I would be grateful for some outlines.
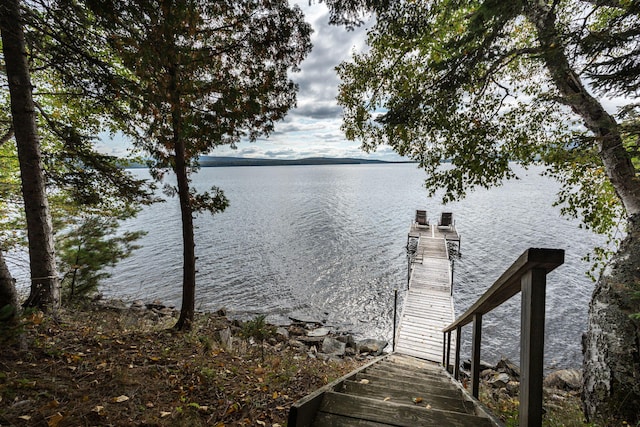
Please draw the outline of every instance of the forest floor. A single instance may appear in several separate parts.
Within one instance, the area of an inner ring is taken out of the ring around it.
[[[217,314],[198,314],[191,332],[178,332],[172,329],[176,317],[155,315],[149,311],[115,310],[92,304],[77,309],[60,311],[54,320],[36,312],[25,316],[17,328],[3,328],[0,334],[0,426],[45,426],[49,427],[90,425],[227,426],[284,426],[292,402],[363,364],[364,360],[346,358],[339,361],[323,361],[288,345],[286,339],[276,340],[272,327],[259,322],[240,324]],[[220,332],[231,330],[234,337],[230,347],[228,337]]]
[[[289,409],[295,401],[333,380],[370,361],[371,356],[357,356],[324,360],[306,346],[294,346],[290,340],[275,333],[275,328],[258,318],[247,322],[234,321],[219,313],[197,314],[191,331],[179,332],[173,329],[177,313],[171,310],[135,310],[101,304],[91,303],[72,309],[63,309],[53,319],[36,312],[25,314],[17,327],[0,326],[0,426],[35,426],[54,427],[87,425],[114,426],[253,426],[286,427]],[[545,426],[584,426],[578,392],[551,391],[545,394]],[[494,389],[483,383],[483,400],[507,426],[517,426],[518,399],[501,389]]]

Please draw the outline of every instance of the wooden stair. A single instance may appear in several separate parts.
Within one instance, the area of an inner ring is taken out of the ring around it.
[[[490,426],[497,425],[477,402],[459,387],[444,370],[437,364],[405,355],[391,354],[340,379],[311,395],[295,403],[290,412],[288,426],[405,426],[409,427],[422,426]]]

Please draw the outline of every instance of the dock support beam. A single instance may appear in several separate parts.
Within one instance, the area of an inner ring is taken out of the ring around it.
[[[471,371],[472,393],[473,397],[478,398],[479,394],[480,361],[481,343],[482,314],[476,312],[473,316],[473,324],[472,343],[471,366]]]
[[[522,307],[521,316],[521,373],[519,419],[519,425],[523,427],[542,425],[543,397],[543,373],[544,339],[546,280],[546,270],[540,269],[532,269],[521,278]]]

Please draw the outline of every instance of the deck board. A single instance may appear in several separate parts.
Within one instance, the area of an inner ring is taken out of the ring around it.
[[[455,228],[443,228],[432,225],[428,227],[412,225],[409,234],[409,238],[418,238],[416,254],[410,269],[409,289],[406,296],[399,325],[395,352],[435,362],[442,362],[443,336],[442,329],[454,321],[454,313],[451,292],[452,280],[450,263],[446,240],[460,241]],[[452,336],[452,349],[456,337]]]

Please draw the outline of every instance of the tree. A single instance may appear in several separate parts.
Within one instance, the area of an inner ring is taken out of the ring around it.
[[[13,171],[18,170],[14,147],[7,142],[13,137],[13,130],[9,120],[5,116],[0,119],[6,127],[3,131],[3,136],[0,140],[0,219],[0,263],[0,321],[10,321],[14,320],[18,312],[18,299],[15,285],[15,281],[11,274],[5,259],[4,252],[12,246],[12,236],[2,232],[4,223],[16,213],[11,210],[11,198],[17,191],[19,187],[19,178]],[[4,115],[1,111],[0,115]]]
[[[376,11],[376,22],[369,34],[370,50],[337,68],[343,81],[338,99],[344,110],[343,128],[348,138],[361,140],[365,150],[374,150],[379,144],[388,144],[400,154],[418,161],[429,174],[426,183],[431,195],[439,188],[445,188],[445,202],[462,196],[475,186],[490,187],[515,176],[509,162],[527,165],[538,162],[547,165],[547,172],[565,184],[558,198],[565,213],[581,217],[585,225],[603,233],[611,228],[620,214],[627,220],[627,235],[598,280],[589,310],[589,328],[585,342],[584,382],[584,404],[587,417],[609,423],[622,419],[635,424],[640,420],[640,322],[632,314],[640,312],[640,279],[637,272],[640,261],[640,182],[633,164],[638,148],[638,105],[626,105],[615,118],[595,96],[636,95],[639,85],[638,46],[640,7],[637,2],[609,1],[465,1],[371,2],[363,0],[327,0],[336,22],[358,24],[357,11]],[[450,160],[452,168],[441,168],[442,159]]]
[[[18,0],[6,0],[0,7],[0,26],[5,66],[11,101],[11,109],[13,128],[18,149],[21,173],[22,189],[29,242],[29,253],[31,273],[31,293],[25,304],[47,310],[55,310],[59,305],[60,299],[53,236],[52,224],[48,201],[45,189],[45,181],[34,105],[20,10]]]
[[[181,210],[183,246],[183,298],[180,317],[176,325],[177,329],[189,329],[194,315],[196,266],[193,215],[204,210],[214,213],[224,210],[228,203],[221,190],[213,186],[212,192],[198,193],[190,186],[190,174],[197,170],[199,155],[207,153],[216,146],[226,144],[233,145],[242,138],[253,140],[272,131],[275,121],[280,120],[295,103],[296,85],[289,80],[288,72],[296,69],[310,48],[310,27],[305,23],[299,7],[289,7],[285,0],[254,0],[239,2],[234,1],[146,0],[135,4],[126,1],[102,2],[89,2],[100,28],[107,32],[106,39],[131,75],[130,83],[120,88],[128,101],[132,119],[127,132],[137,145],[153,157],[152,172],[159,181],[169,169],[175,174],[177,185],[165,185],[166,194],[178,195]]]
[[[49,2],[35,0],[13,5],[20,17],[19,21],[12,17],[11,31],[25,31],[21,52],[26,68],[30,92],[32,83],[36,89],[29,107],[39,131],[38,143],[41,155],[40,167],[44,168],[44,183],[50,211],[54,212],[53,230],[63,230],[77,222],[77,218],[90,216],[105,221],[109,218],[135,215],[138,205],[153,202],[152,189],[142,180],[134,179],[115,157],[97,153],[94,148],[94,135],[117,122],[117,114],[114,120],[106,112],[113,103],[97,97],[96,93],[79,87],[94,87],[83,80],[78,87],[71,84],[79,69],[96,74],[98,70],[115,80],[118,76],[113,70],[118,67],[94,39],[89,41],[79,25],[70,25],[82,20],[74,15],[77,9],[69,8],[64,16],[52,16]],[[21,245],[25,239],[20,230],[25,228],[23,217],[15,208],[28,205],[18,195],[20,186],[14,184],[21,175],[12,139],[18,140],[14,127],[15,115],[7,115],[10,99],[3,91],[0,103],[8,107],[0,111],[0,124],[3,134],[0,147],[0,209],[3,213],[0,228],[2,235],[1,250],[5,251]],[[10,84],[9,64],[0,74],[5,86]],[[26,304],[40,299],[33,289]],[[64,43],[66,37],[84,41],[76,44]]]
[[[131,252],[138,247],[132,243],[144,234],[144,232],[127,232],[117,235],[118,223],[118,218],[112,215],[108,216],[91,215],[81,219],[78,225],[73,227],[64,235],[59,245],[60,269],[66,273],[62,280],[62,291],[63,303],[71,302],[79,298],[86,297],[96,292],[100,281],[112,275],[103,268],[109,266],[113,267],[121,260],[130,256]],[[131,212],[123,212],[122,217],[131,217]]]

